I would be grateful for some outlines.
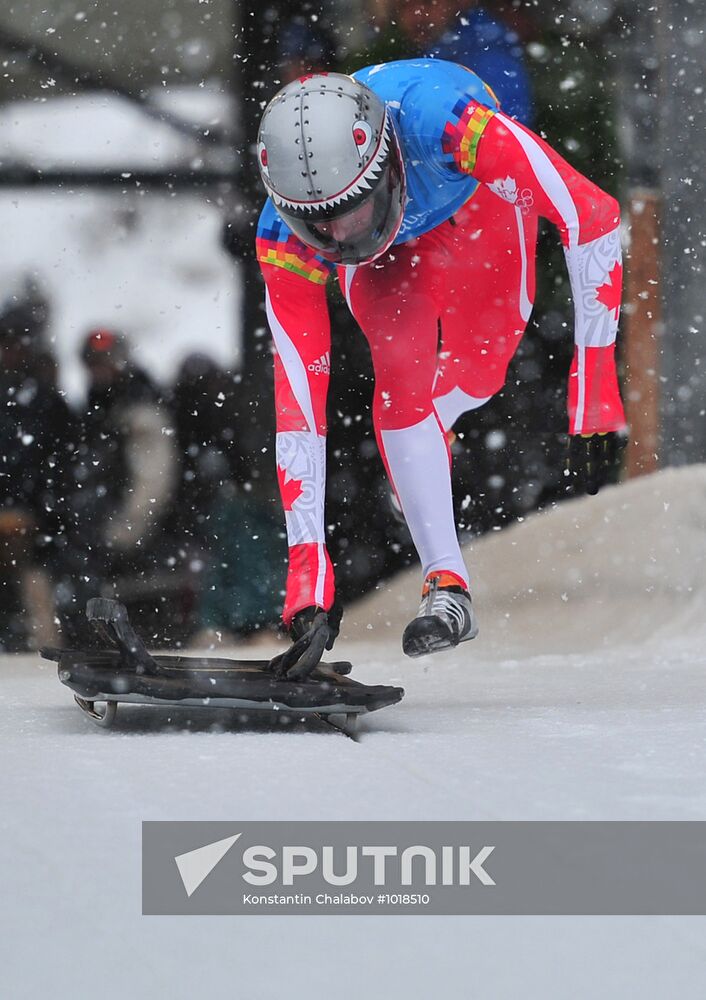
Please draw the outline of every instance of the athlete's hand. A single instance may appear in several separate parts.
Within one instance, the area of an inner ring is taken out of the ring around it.
[[[567,479],[567,488],[571,493],[596,495],[605,484],[615,481],[621,465],[623,451],[627,443],[627,431],[621,430],[594,434],[572,435],[569,441],[569,448],[564,475]]]
[[[290,635],[293,641],[291,647],[271,661],[270,667],[277,676],[293,680],[302,679],[308,676],[319,663],[324,651],[332,648],[339,633],[342,609],[337,602],[328,612],[316,606],[308,607],[300,611],[294,616],[290,628]]]

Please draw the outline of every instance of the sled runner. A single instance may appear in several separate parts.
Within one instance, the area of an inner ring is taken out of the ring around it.
[[[343,717],[346,729],[352,729],[360,714],[375,711],[399,702],[405,693],[401,687],[362,684],[346,676],[353,667],[349,662],[320,663],[305,680],[293,680],[276,676],[268,660],[242,660],[223,658],[199,658],[176,655],[150,654],[130,624],[125,607],[115,600],[96,598],[88,601],[86,615],[105,644],[103,648],[78,650],[74,649],[43,648],[40,655],[58,663],[59,680],[73,691],[76,704],[97,725],[107,728],[113,724],[119,703],[235,710],[240,716],[252,713],[279,713],[292,719],[313,717],[342,729],[333,719]]]

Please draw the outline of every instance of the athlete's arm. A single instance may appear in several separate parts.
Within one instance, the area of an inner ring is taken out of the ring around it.
[[[617,379],[614,354],[621,296],[622,270],[619,226],[620,210],[617,201],[577,171],[537,135],[502,113],[471,101],[456,127],[460,136],[454,161],[459,169],[472,175],[521,212],[533,211],[550,220],[560,230],[574,299],[575,322],[574,327],[575,347],[569,382],[568,402],[570,433],[587,434],[617,430],[626,425]]]
[[[277,476],[285,514],[289,549],[289,565],[283,620],[288,627],[296,613],[305,608],[317,606],[329,611],[334,601],[333,569],[325,544],[324,508],[326,465],[326,402],[330,367],[330,325],[325,289],[329,270],[283,226],[263,225],[262,217],[257,240],[257,253],[266,285],[266,309],[274,347]]]

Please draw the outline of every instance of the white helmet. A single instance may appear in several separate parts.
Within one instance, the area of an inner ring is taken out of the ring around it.
[[[303,242],[331,262],[347,264],[368,263],[390,248],[402,225],[405,200],[405,174],[394,125],[386,106],[373,91],[348,76],[332,73],[320,73],[300,78],[284,87],[268,105],[261,120],[258,142],[258,159],[262,180],[281,217]]]

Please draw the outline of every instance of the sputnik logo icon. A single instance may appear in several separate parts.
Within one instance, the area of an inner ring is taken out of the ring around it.
[[[175,861],[188,897],[192,895],[218,864],[242,834],[238,833],[232,836],[203,846],[175,857]]]

